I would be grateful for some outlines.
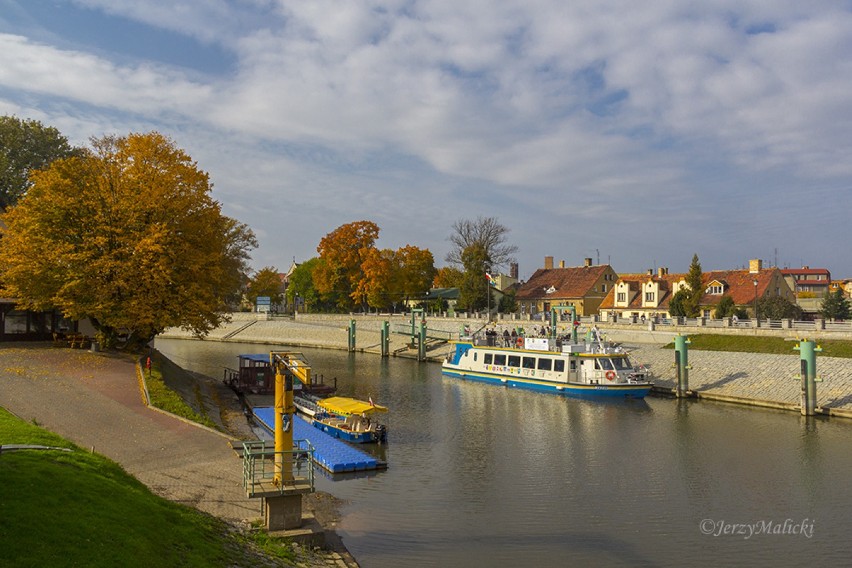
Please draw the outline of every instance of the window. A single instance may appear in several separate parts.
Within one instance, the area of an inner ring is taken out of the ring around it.
[[[551,371],[552,367],[553,360],[548,358],[538,358],[537,369],[542,370]]]
[[[708,294],[719,295],[723,294],[724,290],[723,291],[723,286],[720,284],[715,284],[709,287],[708,286],[707,292]]]
[[[484,355],[484,364],[492,364],[493,360],[493,354],[489,353],[488,353]]]
[[[601,292],[607,292],[607,286],[606,284],[602,284],[601,287]]]
[[[504,354],[495,354],[494,357],[494,363],[495,365],[504,366],[506,363],[506,355]]]
[[[621,303],[627,302],[626,301],[626,293],[622,292],[619,292],[617,295],[617,301]]]
[[[570,362],[570,368],[571,372],[576,372],[577,368],[577,361],[572,359]],[[561,363],[563,361],[557,361],[557,363]]]
[[[564,365],[565,361],[562,359],[558,359],[554,361],[554,371],[560,373],[564,372],[565,367]]]
[[[509,356],[508,357],[508,366],[513,367],[520,367],[520,356],[516,355],[511,355]]]
[[[653,292],[646,292],[645,295],[645,302],[651,303],[655,301],[655,293]]]
[[[535,369],[535,363],[536,361],[534,357],[523,357],[522,363],[522,367],[525,369]]]

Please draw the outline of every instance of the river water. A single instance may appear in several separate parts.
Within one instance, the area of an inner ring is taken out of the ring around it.
[[[338,531],[348,549],[364,568],[410,566],[471,567],[488,566],[759,566],[848,565],[852,552],[849,534],[852,523],[852,420],[805,418],[793,413],[713,403],[652,398],[618,403],[592,402],[443,378],[438,364],[338,351],[301,349],[317,373],[338,379],[338,394],[373,400],[388,407],[389,443],[379,450],[390,464],[388,470],[368,476],[335,480],[319,475],[316,488],[346,500]],[[219,378],[224,367],[235,367],[238,353],[264,353],[281,347],[157,339],[156,347],[181,366]]]

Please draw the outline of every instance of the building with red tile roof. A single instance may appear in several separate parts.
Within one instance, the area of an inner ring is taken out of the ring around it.
[[[715,308],[724,296],[729,296],[737,306],[753,314],[755,302],[760,298],[780,296],[795,304],[795,296],[778,268],[763,269],[761,260],[752,260],[748,270],[727,270],[703,272],[702,279],[704,290],[700,303],[703,317],[715,317]],[[600,304],[600,315],[605,318],[617,314],[623,317],[670,317],[669,304],[675,293],[687,286],[686,281],[687,274],[669,274],[667,268],[659,268],[656,274],[652,271],[639,275],[633,274],[621,275],[615,285]]]
[[[597,314],[601,302],[613,286],[618,276],[610,265],[592,265],[590,258],[586,258],[583,267],[565,267],[562,260],[558,268],[553,268],[553,257],[545,257],[545,266],[534,273],[527,282],[523,283],[518,289],[515,297],[522,313],[534,315],[538,313],[550,311],[553,307],[574,306],[578,316]]]

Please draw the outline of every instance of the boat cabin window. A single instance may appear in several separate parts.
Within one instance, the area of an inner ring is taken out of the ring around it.
[[[539,358],[537,364],[537,369],[542,370],[551,371],[552,367],[553,360],[548,358]]]
[[[535,369],[535,363],[536,361],[534,357],[523,357],[522,363],[522,367],[526,369]]]
[[[484,354],[484,364],[492,364],[493,354],[489,353],[485,353],[487,354]]]
[[[508,357],[508,366],[513,367],[520,367],[520,356],[516,355],[511,355],[509,356]]]
[[[565,361],[561,359],[558,359],[554,361],[554,371],[560,373],[564,372],[565,368]],[[572,366],[576,365],[575,364],[572,360]]]
[[[625,357],[614,357],[612,360],[615,369],[620,370],[625,370],[630,369],[630,365],[628,359]]]
[[[613,370],[613,365],[611,359],[596,359],[596,369]]]
[[[502,366],[506,365],[506,355],[504,354],[495,354],[494,357],[494,364]]]
[[[576,372],[577,368],[577,361],[573,359],[570,362],[570,368],[571,372]],[[557,363],[561,362],[562,361],[557,361]]]

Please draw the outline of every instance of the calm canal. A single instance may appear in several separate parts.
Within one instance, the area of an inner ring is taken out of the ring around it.
[[[363,568],[411,566],[701,566],[811,566],[848,565],[852,552],[849,535],[852,524],[852,420],[807,419],[789,412],[650,398],[643,402],[611,403],[590,402],[443,378],[438,364],[326,350],[302,349],[318,374],[338,378],[339,393],[388,405],[389,442],[384,448],[390,469],[370,476],[336,481],[318,475],[317,488],[346,500],[338,533]],[[224,367],[235,367],[238,353],[260,353],[287,348],[159,339],[155,347],[183,367],[219,378]]]

